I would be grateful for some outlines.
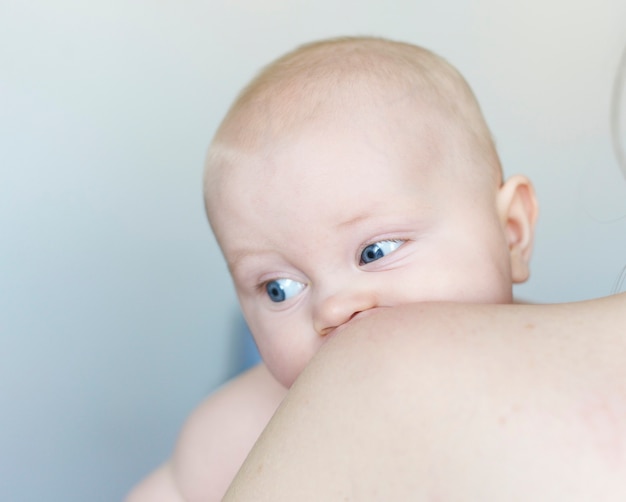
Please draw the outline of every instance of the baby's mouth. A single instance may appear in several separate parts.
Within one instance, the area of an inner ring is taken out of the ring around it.
[[[363,319],[387,307],[374,307],[369,309],[362,311],[354,313],[347,321],[333,329],[326,334],[326,338],[329,339],[335,336],[346,328],[352,325],[356,321]]]

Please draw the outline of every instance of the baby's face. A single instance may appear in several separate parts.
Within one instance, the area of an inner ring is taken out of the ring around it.
[[[501,220],[496,209],[498,186],[480,188],[463,172],[479,168],[460,165],[468,160],[449,152],[454,150],[454,132],[441,133],[425,122],[423,132],[411,135],[372,120],[356,124],[335,120],[305,127],[277,146],[264,148],[223,170],[209,203],[212,224],[230,268],[240,303],[265,363],[280,382],[289,387],[323,343],[356,318],[380,309],[413,302],[446,301],[503,303],[511,301],[511,270],[509,252]]]

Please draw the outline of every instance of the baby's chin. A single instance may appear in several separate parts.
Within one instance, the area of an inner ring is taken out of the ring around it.
[[[290,389],[304,369],[303,367],[301,371],[296,371],[287,373],[278,371],[273,371],[272,368],[268,368],[272,374],[281,385],[287,389]]]
[[[296,367],[291,364],[276,363],[275,361],[270,361],[264,360],[264,363],[270,372],[281,385],[287,389],[291,388],[291,387],[305,368],[306,365]]]

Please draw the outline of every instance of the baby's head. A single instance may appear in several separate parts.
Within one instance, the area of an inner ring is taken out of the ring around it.
[[[527,280],[536,208],[532,187],[525,177],[516,176],[503,183],[498,157],[487,127],[472,92],[458,72],[438,56],[412,45],[371,38],[346,38],[306,45],[272,63],[243,91],[223,121],[210,148],[205,177],[206,205],[211,225],[227,261],[244,314],[266,364],[279,381],[289,387],[320,346],[343,325],[374,310],[412,302],[441,301],[504,303],[512,301],[512,283]]]

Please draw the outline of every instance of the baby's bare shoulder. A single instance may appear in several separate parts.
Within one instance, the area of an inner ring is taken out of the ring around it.
[[[264,365],[259,365],[231,381],[203,402],[189,418],[182,431],[172,461],[173,476],[188,500],[219,500],[222,496],[254,443],[276,409],[286,392],[269,373]]]
[[[252,446],[287,392],[270,374],[262,363],[229,382],[201,403],[188,419],[181,432],[172,459],[137,487],[129,501],[155,500],[148,493],[160,492],[173,492],[170,502],[200,500],[205,501],[220,500]],[[143,497],[135,495],[143,490],[147,496]]]

